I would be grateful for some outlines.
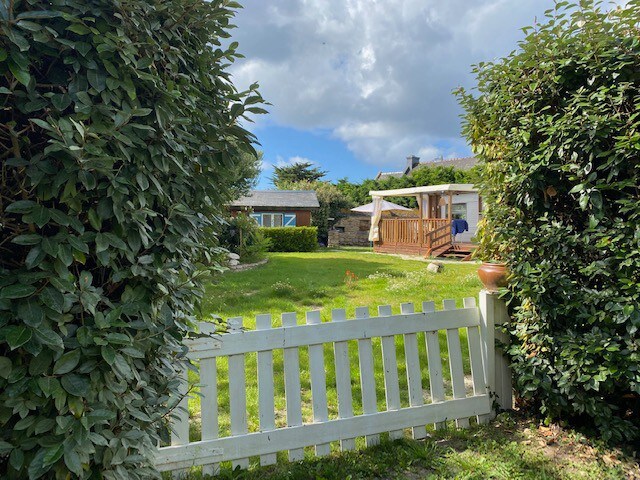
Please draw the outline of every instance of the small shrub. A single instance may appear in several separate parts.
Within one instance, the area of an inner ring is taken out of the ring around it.
[[[265,236],[262,230],[254,220],[247,215],[240,214],[235,217],[228,218],[223,229],[219,237],[220,246],[231,252],[237,253],[240,257],[242,263],[249,263],[261,260],[269,249],[270,241]]]
[[[278,227],[276,228],[262,228],[260,229],[264,235],[270,242],[269,250],[276,252],[303,252],[312,251],[317,248],[317,227]]]

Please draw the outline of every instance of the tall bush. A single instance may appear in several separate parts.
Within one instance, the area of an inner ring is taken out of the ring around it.
[[[605,440],[619,441],[639,439],[640,357],[640,175],[640,43],[639,39],[640,3],[632,0],[626,7],[606,12],[589,0],[574,8],[563,2],[547,13],[546,23],[529,28],[517,51],[497,62],[477,65],[478,93],[475,97],[463,90],[458,93],[466,112],[465,134],[484,163],[480,187],[487,206],[483,249],[500,252],[510,266],[513,314],[511,358],[519,396],[547,416],[596,429]]]
[[[203,233],[244,181],[237,166],[241,152],[252,152],[250,135],[237,124],[237,119],[262,101],[255,90],[237,93],[225,68],[236,58],[235,45],[222,46],[220,40],[227,37],[235,2],[194,0],[66,1],[27,0],[3,3],[0,9],[0,138],[1,151],[0,202],[0,478],[66,478],[145,479],[157,476],[152,463],[159,428],[179,390],[176,373],[184,359],[182,339],[190,329],[199,285],[195,260],[203,254]]]

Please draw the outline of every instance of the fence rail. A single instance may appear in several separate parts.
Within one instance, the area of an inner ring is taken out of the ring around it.
[[[174,426],[171,445],[159,448],[155,465],[161,470],[179,470],[202,464],[204,473],[215,473],[221,461],[231,461],[234,467],[247,468],[249,456],[260,456],[261,465],[275,464],[277,452],[288,451],[290,460],[302,460],[305,447],[314,446],[317,456],[329,454],[331,442],[339,441],[341,450],[355,449],[355,438],[364,437],[368,446],[379,442],[379,434],[389,432],[391,438],[401,438],[404,428],[412,428],[413,438],[425,438],[427,423],[439,428],[452,419],[462,428],[469,426],[469,417],[477,417],[479,422],[487,421],[491,412],[489,372],[493,369],[493,319],[478,308],[474,298],[466,298],[463,308],[456,309],[454,300],[445,300],[443,311],[435,311],[434,302],[423,302],[421,312],[414,312],[414,304],[401,304],[401,314],[392,315],[390,306],[378,306],[377,315],[371,317],[368,307],[358,308],[354,319],[347,320],[344,309],[333,310],[331,321],[322,323],[319,311],[306,312],[306,324],[299,324],[296,313],[282,313],[282,327],[272,328],[272,315],[257,315],[255,331],[243,329],[241,318],[228,319],[228,333],[215,337],[202,337],[189,342],[189,356],[195,362],[199,362],[202,434],[196,441],[189,441],[189,421],[186,396],[181,403],[182,409]],[[226,379],[218,378],[216,359],[227,358],[230,425],[230,436],[220,436],[218,383]],[[249,373],[257,377],[258,415],[259,430],[250,433],[248,427],[246,366],[248,355],[256,355],[256,370]],[[274,355],[276,351],[282,360],[282,372],[286,402],[286,426],[276,427]],[[308,375],[310,379],[313,422],[303,422],[301,388],[300,350],[308,351]],[[351,357],[357,352],[362,414],[355,414],[352,386]],[[337,394],[337,415],[330,419],[327,396],[327,366],[333,369]],[[472,391],[466,389],[460,328],[466,333]],[[451,385],[445,389],[439,333],[444,331]],[[407,391],[401,392],[397,351],[398,346],[403,347]],[[376,383],[376,363],[382,367],[384,402],[378,396],[379,387]],[[202,333],[214,334],[211,324],[202,323]],[[324,358],[330,345],[333,358],[332,366]],[[426,358],[420,359],[418,338],[424,342],[420,350],[426,350]],[[408,398],[408,406],[401,403],[401,393]],[[428,370],[428,390],[422,374]]]

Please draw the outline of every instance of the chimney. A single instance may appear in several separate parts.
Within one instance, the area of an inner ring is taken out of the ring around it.
[[[419,162],[420,158],[414,155],[411,155],[407,157],[407,172],[411,171],[419,165]]]

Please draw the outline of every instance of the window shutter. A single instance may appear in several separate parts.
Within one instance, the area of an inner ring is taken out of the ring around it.
[[[262,226],[262,215],[260,214],[255,214],[255,213],[250,215],[251,217],[252,218],[257,222],[259,226]]]
[[[295,227],[296,225],[296,214],[284,214],[284,222],[283,222],[285,227]]]

